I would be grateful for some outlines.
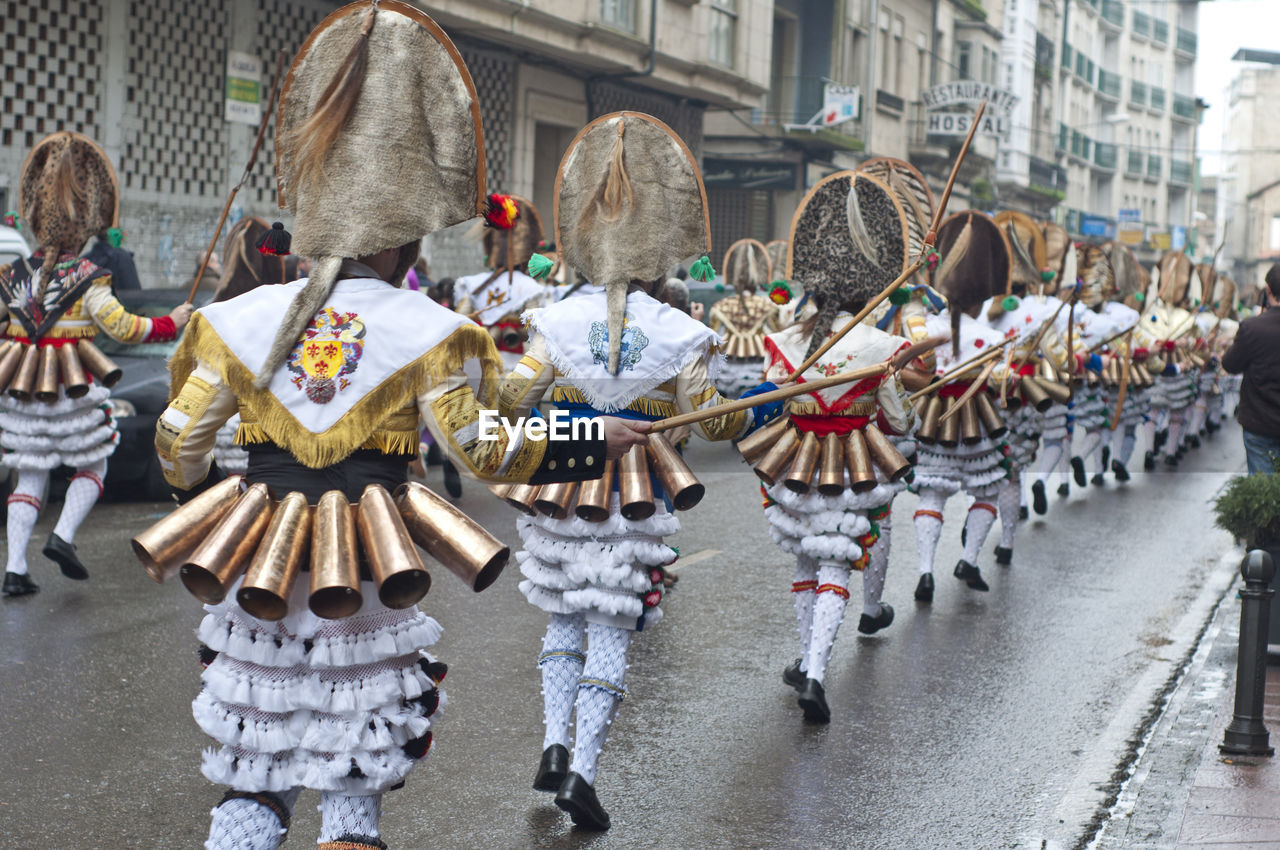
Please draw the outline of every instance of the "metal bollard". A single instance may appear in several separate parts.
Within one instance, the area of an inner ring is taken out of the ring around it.
[[[1273,755],[1275,749],[1269,745],[1269,733],[1263,722],[1269,611],[1270,600],[1275,592],[1268,585],[1275,572],[1275,565],[1270,554],[1262,550],[1250,550],[1242,563],[1241,572],[1246,585],[1239,593],[1242,604],[1234,716],[1224,733],[1224,741],[1219,748],[1222,753],[1242,755]]]

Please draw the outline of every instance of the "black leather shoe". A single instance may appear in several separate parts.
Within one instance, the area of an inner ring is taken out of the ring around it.
[[[1187,450],[1185,444],[1178,448],[1174,455],[1177,460],[1181,460],[1186,454]]]
[[[40,587],[26,574],[19,574],[6,571],[3,580],[3,585],[0,591],[6,596],[15,597],[37,593]]]
[[[462,488],[461,479],[458,470],[451,462],[446,459],[443,463],[443,472],[444,484],[447,494],[454,498],[460,498],[462,494]]]
[[[1072,471],[1074,480],[1077,486],[1083,487],[1087,484],[1084,462],[1081,457],[1071,457],[1070,464]]]
[[[1156,462],[1154,453],[1151,451],[1146,451],[1144,458],[1144,470],[1148,472],[1153,471],[1156,467]]]
[[[1172,469],[1177,467],[1179,462],[1179,456],[1175,454],[1164,457],[1164,465],[1168,468]]]
[[[1018,519],[1021,521],[1027,520],[1029,517],[1029,511],[1027,505],[1020,505],[1018,515]]]
[[[963,560],[957,563],[954,572],[955,577],[963,581],[972,589],[985,592],[989,590],[989,586],[983,579],[978,567]]]
[[[1103,486],[1105,483],[1105,479],[1102,473],[1097,473],[1090,479],[1090,483],[1095,486]]]
[[[996,546],[994,550],[995,560],[998,565],[1009,566],[1012,562],[1013,549],[1000,546]]]
[[[1108,468],[1110,462],[1111,452],[1110,447],[1104,445],[1101,450],[1102,457],[1101,460],[1101,465],[1103,469]]]
[[[933,599],[935,584],[933,575],[927,573],[921,575],[914,593],[914,598],[918,601],[927,603],[931,603]]]
[[[1155,452],[1159,452],[1164,446],[1168,438],[1168,429],[1162,429],[1156,432],[1152,449]]]
[[[1191,435],[1188,440],[1188,444],[1191,449],[1199,449],[1201,446],[1201,441],[1198,435]]]
[[[889,604],[881,603],[879,615],[872,617],[862,613],[857,628],[858,632],[869,635],[888,627],[894,621],[894,610]]]
[[[800,669],[801,659],[797,658],[796,661],[784,669],[782,676],[784,683],[798,692],[803,686],[806,676]]]
[[[569,771],[557,793],[554,801],[556,806],[569,814],[575,826],[585,829],[603,831],[610,828],[610,817],[601,805],[593,788],[582,776],[575,772]]]
[[[71,580],[85,580],[89,577],[89,573],[77,556],[75,546],[67,542],[55,534],[51,533],[42,551],[43,555],[58,564],[63,575]]]
[[[822,684],[811,678],[807,678],[798,697],[798,702],[804,713],[805,720],[818,723],[829,723],[831,714],[825,698],[825,693]]]
[[[1047,512],[1047,502],[1045,486],[1043,480],[1038,480],[1033,483],[1031,488],[1033,497],[1032,508],[1037,515],[1045,515]]]
[[[1064,482],[1057,489],[1057,494],[1062,497],[1067,497],[1070,493],[1070,489],[1069,484]]]
[[[532,786],[534,790],[554,793],[558,792],[566,777],[570,762],[570,754],[565,746],[558,744],[554,744],[544,750]]]
[[[1117,460],[1113,460],[1111,464],[1111,468],[1116,478],[1117,482],[1126,482],[1130,480],[1131,476],[1124,464]]]

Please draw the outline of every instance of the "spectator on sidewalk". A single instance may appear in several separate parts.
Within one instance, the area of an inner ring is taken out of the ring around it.
[[[1276,472],[1276,466],[1273,459],[1280,456],[1280,308],[1265,308],[1259,315],[1242,321],[1233,343],[1223,356],[1222,366],[1229,374],[1243,374],[1237,418],[1242,427],[1249,474]],[[1266,273],[1267,303],[1275,303],[1280,297],[1280,264],[1275,264]]]

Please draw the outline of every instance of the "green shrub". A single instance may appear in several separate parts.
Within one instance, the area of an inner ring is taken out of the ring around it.
[[[1229,483],[1214,503],[1215,523],[1246,543],[1245,547],[1250,549],[1280,543],[1280,474],[1258,474],[1237,477]]]

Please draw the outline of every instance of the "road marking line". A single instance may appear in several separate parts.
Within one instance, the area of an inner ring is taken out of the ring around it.
[[[669,571],[674,572],[681,570],[689,566],[709,559],[717,555],[721,554],[721,550],[711,549],[706,549],[688,556],[683,556],[679,558]]]

